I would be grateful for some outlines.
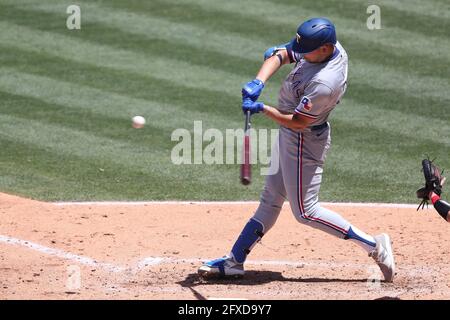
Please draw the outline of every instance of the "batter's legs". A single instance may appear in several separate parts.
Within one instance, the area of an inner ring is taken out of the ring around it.
[[[283,177],[279,163],[280,163],[278,143],[278,138],[276,144],[272,149],[272,159],[271,164],[276,163],[277,170],[273,170],[275,173],[266,177],[265,185],[260,198],[260,203],[254,215],[246,225],[232,248],[230,255],[237,263],[243,263],[253,247],[262,237],[265,234],[272,228],[279,216],[281,209],[286,198],[286,191],[284,186]]]
[[[330,142],[329,134],[324,132],[322,137],[316,138],[313,133],[303,134],[284,130],[280,132],[280,150],[285,150],[282,154],[280,164],[286,191],[294,215],[299,222],[320,230],[342,239],[349,239],[362,247],[369,253],[375,249],[376,245],[375,238],[363,232],[351,224],[339,214],[328,209],[321,207],[318,202],[318,196],[322,179],[323,165]]]
[[[235,243],[229,255],[222,258],[206,262],[199,269],[199,274],[204,277],[217,275],[224,276],[241,276],[244,274],[243,265],[248,255],[257,242],[272,228],[280,214],[281,209],[286,198],[286,194],[280,164],[280,158],[278,144],[278,138],[276,144],[272,149],[272,156],[271,165],[276,164],[276,168],[269,171],[275,173],[266,177],[265,185],[260,198],[260,203],[253,217],[247,222]]]

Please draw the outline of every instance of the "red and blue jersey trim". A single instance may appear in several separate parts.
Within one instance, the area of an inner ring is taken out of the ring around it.
[[[314,115],[306,113],[302,111],[300,111],[297,109],[295,109],[295,113],[306,117],[312,119],[318,119],[319,116]]]
[[[347,237],[348,231],[335,225],[332,223],[319,218],[315,218],[307,215],[304,208],[303,197],[303,186],[302,182],[303,178],[303,152],[304,138],[302,134],[298,132],[298,148],[297,161],[298,159],[297,168],[297,199],[300,213],[303,219],[320,223],[329,227],[341,233]]]

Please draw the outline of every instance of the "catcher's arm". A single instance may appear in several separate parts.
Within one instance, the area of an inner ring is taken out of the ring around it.
[[[441,200],[440,195],[436,194],[435,192],[431,191],[428,196],[437,212],[439,213],[442,218],[448,222],[450,222],[450,204],[445,201]],[[444,184],[446,179],[444,176],[441,181],[441,189]]]

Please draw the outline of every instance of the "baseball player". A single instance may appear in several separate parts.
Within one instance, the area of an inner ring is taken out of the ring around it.
[[[424,159],[422,162],[422,169],[424,174],[425,180],[425,186],[416,191],[418,198],[422,199],[422,201],[417,209],[418,210],[430,201],[431,201],[435,209],[444,220],[450,223],[450,204],[440,198],[443,186],[446,180],[446,178],[442,176],[440,170],[433,162],[428,159]]]
[[[254,215],[247,223],[228,255],[205,263],[197,270],[202,277],[216,276],[244,276],[244,262],[254,245],[275,225],[286,196],[295,217],[299,222],[320,230],[339,238],[349,240],[361,246],[378,264],[387,282],[394,281],[395,265],[390,239],[387,234],[372,236],[363,232],[336,213],[320,206],[318,198],[325,158],[330,145],[330,125],[327,120],[334,107],[340,103],[346,89],[348,60],[346,52],[336,38],[335,28],[332,22],[324,18],[315,18],[304,22],[298,27],[296,37],[286,44],[268,49],[265,53],[265,60],[255,79],[247,83],[242,90],[243,101],[242,108],[244,112],[263,113],[280,125],[278,141],[279,151],[271,156],[278,157],[279,169],[276,173],[268,176],[260,198],[260,203]],[[296,64],[281,86],[277,108],[271,107],[257,100],[267,81],[283,64]]]

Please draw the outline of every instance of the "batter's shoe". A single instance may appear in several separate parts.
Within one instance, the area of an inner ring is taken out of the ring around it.
[[[233,277],[238,278],[243,276],[245,272],[244,271],[243,264],[236,263],[232,257],[228,256],[224,256],[224,257],[206,262],[198,269],[198,273],[201,277],[205,278],[218,277]]]
[[[395,275],[395,263],[391,243],[389,236],[384,233],[374,237],[376,241],[376,249],[369,254],[376,262],[380,268],[384,276],[386,282],[392,282]]]

